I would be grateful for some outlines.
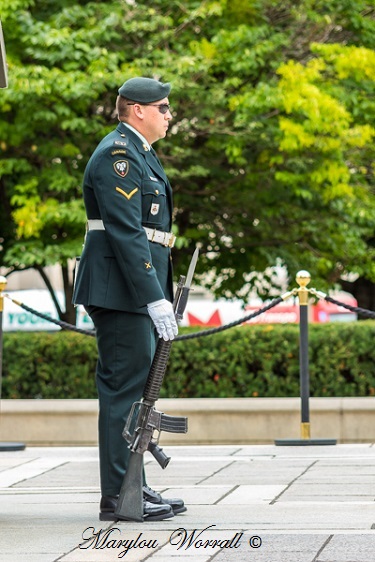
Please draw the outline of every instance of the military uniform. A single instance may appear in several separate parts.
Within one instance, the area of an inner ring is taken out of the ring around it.
[[[84,175],[83,194],[88,219],[102,219],[105,230],[88,229],[75,286],[74,299],[76,303],[132,312],[147,314],[146,304],[164,298],[172,299],[172,274],[169,247],[148,241],[144,227],[168,233],[171,228],[172,190],[161,164],[153,153],[132,130],[120,122],[115,131],[106,136],[97,147],[89,161]]]
[[[84,175],[83,192],[88,221],[88,228],[75,284],[73,302],[85,306],[96,327],[99,356],[97,370],[97,385],[99,397],[99,438],[101,489],[104,496],[118,496],[126,468],[129,452],[122,431],[133,401],[140,400],[156,346],[156,332],[145,305],[163,298],[173,301],[172,269],[170,255],[173,236],[164,234],[171,231],[172,199],[171,186],[159,161],[153,151],[131,128],[120,122],[116,129],[101,141],[89,161]]]

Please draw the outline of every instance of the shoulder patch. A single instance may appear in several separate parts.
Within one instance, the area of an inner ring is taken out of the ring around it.
[[[123,178],[124,177],[126,176],[129,170],[129,165],[128,161],[124,160],[117,160],[113,165],[116,174]]]
[[[128,145],[128,141],[121,141],[117,140],[112,143],[115,145],[126,146]]]
[[[115,149],[117,150],[113,150],[111,153],[112,156],[119,154],[127,154],[127,151],[123,149]]]

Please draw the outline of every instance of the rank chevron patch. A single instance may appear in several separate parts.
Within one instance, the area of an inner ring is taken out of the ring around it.
[[[123,195],[128,200],[130,200],[133,195],[137,192],[138,192],[138,187],[134,189],[129,193],[127,193],[122,189],[118,187],[116,187],[116,191],[117,191]]]

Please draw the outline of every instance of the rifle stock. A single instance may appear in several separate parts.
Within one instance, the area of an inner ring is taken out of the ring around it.
[[[130,457],[126,473],[123,481],[116,508],[115,513],[120,519],[140,522],[144,521],[143,512],[143,454],[132,451]]]
[[[159,339],[152,363],[144,389],[142,400],[133,404],[123,432],[123,436],[129,444],[129,448],[131,452],[127,470],[122,485],[115,514],[119,519],[139,521],[143,521],[143,454],[148,450],[164,470],[168,464],[170,459],[158,444],[161,431],[180,433],[187,433],[187,417],[169,416],[156,410],[154,406],[159,397],[171,350],[172,342]],[[177,322],[181,320],[186,306],[191,283],[198,255],[198,249],[196,249],[190,265],[187,278],[181,275],[177,288],[173,306]]]

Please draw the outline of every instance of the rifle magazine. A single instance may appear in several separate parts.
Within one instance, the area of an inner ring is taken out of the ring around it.
[[[170,416],[163,413],[161,416],[160,427],[160,431],[164,431],[172,433],[187,433],[188,429],[188,418],[180,416]]]

